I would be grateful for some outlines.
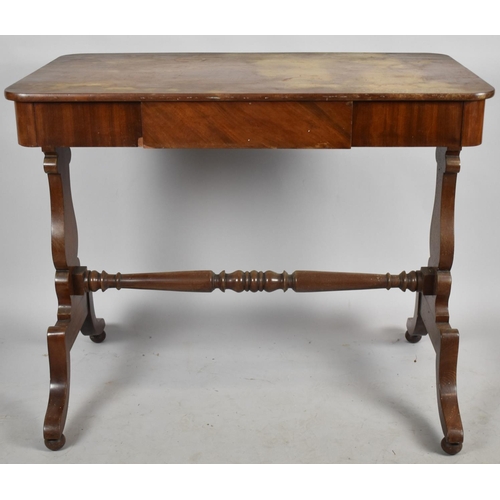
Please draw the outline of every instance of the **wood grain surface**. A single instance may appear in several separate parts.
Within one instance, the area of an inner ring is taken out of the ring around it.
[[[167,102],[142,103],[143,147],[165,148],[351,148],[352,111],[352,103],[347,102]]]
[[[5,96],[9,100],[38,102],[47,101],[126,101],[259,100],[478,100],[491,97],[495,91],[492,87],[466,68],[448,56],[439,54],[321,53],[191,53],[184,54],[166,53],[138,54],[79,54],[62,56],[6,89]]]

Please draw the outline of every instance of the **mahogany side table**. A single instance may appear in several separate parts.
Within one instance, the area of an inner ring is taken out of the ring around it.
[[[96,343],[105,340],[104,321],[95,317],[92,294],[99,290],[130,288],[211,293],[214,289],[257,292],[293,289],[297,292],[392,288],[416,292],[415,315],[407,321],[406,339],[413,344],[428,334],[436,353],[438,408],[444,435],[442,449],[452,455],[462,449],[463,431],[457,399],[456,378],[459,332],[450,326],[448,305],[454,249],[454,200],[461,148],[481,144],[485,100],[493,96],[495,89],[448,56],[433,54],[323,53],[278,54],[157,53],[151,54],[80,54],[61,57],[4,90],[6,98],[14,101],[19,145],[42,148],[50,192],[52,231],[52,250],[58,307],[56,324],[48,329],[50,392],[44,427],[45,445],[52,450],[59,450],[66,443],[63,431],[68,408],[71,348],[80,331]],[[437,182],[430,236],[430,259],[425,267],[400,275],[297,271],[292,274],[254,271],[214,274],[211,270],[138,274],[111,274],[89,270],[79,263],[76,220],[72,203],[69,173],[70,147],[224,148],[340,148],[363,147],[435,147],[437,156]]]

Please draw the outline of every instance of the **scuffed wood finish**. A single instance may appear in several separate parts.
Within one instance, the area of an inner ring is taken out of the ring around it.
[[[454,215],[456,182],[460,167],[459,151],[450,151],[445,148],[438,148],[436,152],[437,166],[437,176],[435,202],[431,224],[429,268],[435,276],[435,283],[432,292],[417,294],[415,316],[408,321],[406,338],[411,342],[419,341],[421,336],[428,333],[436,352],[436,381],[439,413],[444,435],[442,443],[443,450],[450,454],[456,454],[462,449],[463,439],[463,429],[458,404],[456,376],[458,356],[459,332],[450,326],[448,304],[451,291],[451,270],[454,253]]]
[[[494,94],[493,88],[454,60],[441,54],[311,53],[282,54],[278,53],[207,54],[78,54],[61,57],[4,90],[7,98],[16,101],[19,143],[26,146],[57,147],[126,147],[141,146],[159,148],[323,148],[427,146],[458,148],[481,143],[484,100]]]
[[[91,294],[75,295],[73,287],[73,269],[80,264],[78,256],[78,241],[76,221],[71,194],[69,168],[71,155],[68,147],[54,150],[45,150],[44,169],[48,176],[51,205],[52,255],[56,273],[55,282],[58,304],[57,323],[48,329],[47,339],[50,370],[50,385],[49,400],[44,425],[44,437],[46,446],[52,450],[60,449],[65,443],[63,432],[68,408],[70,376],[70,350],[80,330],[85,329],[84,333],[96,337],[97,342],[102,339],[104,330],[104,321],[95,318]]]
[[[269,54],[84,54],[63,56],[4,90],[6,98],[15,101],[18,137],[20,145],[41,147],[45,153],[44,167],[49,179],[52,226],[52,250],[58,306],[57,323],[48,330],[50,374],[50,395],[44,426],[45,444],[52,450],[61,449],[65,440],[63,432],[68,408],[71,347],[80,331],[97,343],[105,340],[104,321],[95,317],[92,295],[97,290],[128,288],[198,292],[225,290],[258,292],[293,289],[298,292],[397,288],[416,292],[415,315],[408,320],[406,338],[415,343],[428,333],[436,352],[438,406],[444,435],[442,450],[453,455],[462,449],[463,431],[458,405],[456,379],[459,331],[450,327],[448,307],[454,249],[454,211],[456,180],[460,167],[460,149],[481,144],[485,101],[495,93],[493,88],[454,60],[438,54],[311,53]],[[76,220],[71,199],[69,172],[70,150],[70,146],[103,147],[206,148],[339,148],[362,147],[437,147],[438,171],[430,240],[429,266],[401,275],[297,271],[292,274],[254,271],[216,274],[210,271],[126,274],[89,271],[79,262]]]
[[[231,273],[222,272],[217,275],[211,271],[192,271],[136,274],[109,274],[104,271],[100,273],[96,271],[80,271],[74,275],[74,288],[83,292],[94,292],[100,290],[105,291],[110,288],[123,289],[141,289],[171,291],[206,292],[211,292],[217,289],[222,291],[231,290],[238,292],[248,291],[255,292],[264,291],[269,292],[292,289],[297,292],[321,292],[330,291],[398,288],[404,291],[422,291],[424,282],[420,271],[407,273],[403,272],[398,275],[384,274],[349,273],[313,271],[299,271],[289,274],[285,271],[281,274],[270,271],[263,272],[253,271],[248,272],[238,271]]]
[[[143,134],[144,147],[163,148],[351,148],[352,106],[349,102],[185,102],[158,102],[142,104]]]
[[[493,96],[494,89],[466,68],[448,56],[439,54],[321,53],[235,53],[143,54],[78,54],[62,56],[5,90],[7,99],[30,102],[149,101],[277,100],[282,101],[339,100],[344,101],[365,100],[431,100],[444,101],[480,100]]]

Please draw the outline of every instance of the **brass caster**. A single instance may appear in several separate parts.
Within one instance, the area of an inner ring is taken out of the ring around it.
[[[94,343],[101,343],[105,340],[106,336],[106,334],[104,330],[103,332],[97,335],[91,335],[90,338]]]
[[[408,342],[412,343],[416,343],[420,341],[422,337],[420,336],[422,335],[410,335],[408,331],[405,333],[405,337]]]
[[[66,439],[63,433],[59,439],[45,439],[45,444],[47,448],[53,451],[58,451],[65,445]]]
[[[461,443],[448,443],[444,437],[441,442],[441,446],[444,451],[448,454],[450,455],[454,455],[460,452],[462,448],[463,444]]]

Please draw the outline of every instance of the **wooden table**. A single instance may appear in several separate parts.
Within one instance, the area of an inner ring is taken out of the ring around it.
[[[428,333],[436,353],[438,405],[444,436],[441,447],[450,455],[461,451],[464,435],[457,401],[456,376],[459,333],[450,326],[448,306],[454,248],[454,200],[461,148],[481,144],[485,99],[494,95],[494,89],[448,56],[433,54],[317,53],[280,54],[90,54],[62,56],[5,90],[6,98],[15,101],[19,145],[42,148],[45,168],[49,182],[52,224],[52,249],[58,305],[57,322],[47,330],[50,371],[50,393],[44,428],[45,445],[54,451],[65,445],[64,428],[68,406],[71,347],[80,331],[96,343],[105,340],[104,321],[95,316],[92,295],[97,290],[132,288],[179,291],[210,292],[214,289],[257,292],[293,289],[297,292],[392,288],[416,292],[415,315],[407,321],[406,340],[416,342]],[[77,227],[72,202],[69,177],[70,147],[220,148],[340,148],[363,147],[436,147],[437,183],[430,237],[430,259],[425,267],[398,275],[297,271],[292,274],[254,271],[214,274],[211,270],[139,274],[111,274],[89,270],[79,263],[77,243]]]

